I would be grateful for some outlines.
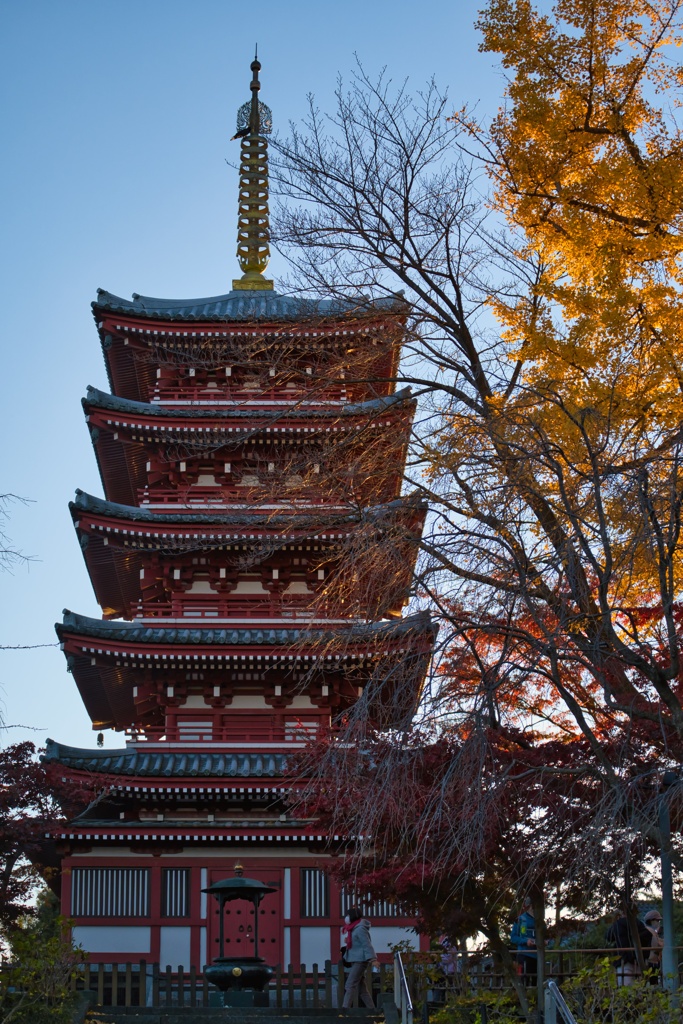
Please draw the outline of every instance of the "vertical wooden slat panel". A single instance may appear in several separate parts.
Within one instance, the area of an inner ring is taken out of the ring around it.
[[[332,962],[329,960],[325,960],[325,1008],[331,1009],[333,1007],[332,994]]]
[[[197,994],[196,988],[197,988],[196,968],[193,964],[190,968],[190,980],[189,989],[190,1005],[193,1009],[197,1004],[196,998]]]
[[[316,962],[312,967],[312,979],[313,1001],[313,1007],[317,1009],[320,1007],[319,989],[319,976],[318,965]]]
[[[119,966],[116,962],[112,964],[111,981],[111,985],[112,989],[111,994],[111,1005],[114,1007],[118,1006],[118,980]]]
[[[159,963],[154,962],[152,969],[152,1004],[155,1008],[160,1006],[160,983],[159,979],[160,967]]]
[[[288,966],[288,1007],[294,1007],[294,968],[291,962]]]
[[[147,972],[147,963],[144,959],[140,961],[139,968],[139,980],[138,1003],[139,1006],[146,1006]]]
[[[338,963],[337,986],[337,1005],[340,1009],[343,1003],[345,982],[345,977],[343,961],[341,959]]]
[[[329,916],[329,882],[327,874],[323,869],[300,869],[300,907],[302,916],[308,918],[320,917],[324,918]]]
[[[100,963],[98,966],[97,981],[97,999],[98,1005],[104,1005],[104,964]]]
[[[300,992],[301,1007],[305,1009],[307,1005],[307,975],[306,973],[307,969],[305,964],[299,964],[299,970]]]
[[[178,1005],[182,1007],[185,1005],[184,994],[184,970],[182,966],[178,966],[177,975]]]
[[[282,989],[282,969],[280,964],[278,964],[275,971],[275,983],[276,1005],[279,1009],[283,1006]]]
[[[149,868],[77,868],[72,871],[71,914],[75,917],[134,917],[149,916]]]
[[[165,974],[165,1006],[172,1006],[172,969],[170,965],[166,965]]]
[[[132,997],[132,964],[128,961],[125,965],[125,999],[124,1006],[129,1007],[133,1006]]]
[[[190,868],[164,868],[161,875],[162,917],[189,917],[189,890]]]
[[[204,1008],[209,1006],[209,983],[207,978],[204,973],[202,981],[202,1000],[201,1004]]]

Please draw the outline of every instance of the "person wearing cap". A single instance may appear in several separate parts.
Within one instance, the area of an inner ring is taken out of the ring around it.
[[[654,909],[647,912],[644,917],[644,922],[648,930],[651,934],[649,954],[646,959],[646,974],[650,983],[654,985],[658,984],[661,967],[661,963],[663,944],[663,939],[661,934],[662,928],[662,919],[661,914],[658,910]]]

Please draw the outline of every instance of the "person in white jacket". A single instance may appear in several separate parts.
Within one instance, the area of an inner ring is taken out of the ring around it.
[[[360,910],[356,907],[352,907],[348,910],[342,930],[346,947],[342,950],[345,963],[351,966],[346,982],[342,1008],[351,1008],[356,993],[363,1006],[375,1007],[365,981],[365,974],[368,965],[376,961],[376,956],[370,937],[370,922],[362,917]]]

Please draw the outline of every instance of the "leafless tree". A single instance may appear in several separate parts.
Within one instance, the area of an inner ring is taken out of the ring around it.
[[[276,217],[275,240],[293,267],[287,290],[368,304],[368,297],[401,297],[395,324],[403,333],[403,359],[393,378],[398,386],[411,385],[420,403],[405,475],[405,487],[428,501],[432,512],[422,538],[404,536],[421,551],[412,597],[435,614],[442,628],[423,728],[456,726],[473,738],[452,764],[454,776],[479,799],[479,810],[445,838],[444,857],[465,846],[477,850],[477,824],[506,789],[481,790],[481,759],[474,746],[496,729],[516,727],[537,744],[578,738],[574,763],[546,763],[518,779],[513,769],[504,776],[507,788],[566,774],[594,781],[591,827],[596,842],[576,844],[577,865],[582,848],[604,875],[603,855],[620,862],[642,835],[657,842],[656,808],[658,771],[683,762],[683,719],[678,632],[680,581],[681,439],[677,423],[654,432],[617,410],[620,376],[633,351],[616,352],[605,378],[605,400],[598,409],[570,400],[558,382],[529,376],[523,353],[512,353],[492,308],[524,302],[541,331],[544,311],[535,290],[542,267],[490,208],[485,170],[465,154],[447,97],[432,82],[416,97],[383,74],[374,82],[358,67],[348,90],[339,82],[336,111],[325,117],[311,100],[307,121],[276,143],[275,177],[282,203]],[[385,558],[372,535],[358,530],[344,554],[345,572],[329,577],[329,591],[343,584],[348,602],[367,599],[352,570],[355,553]],[[374,835],[395,794],[380,787],[371,806],[364,802],[344,823],[355,834]],[[343,367],[346,381],[373,379],[363,355]],[[360,736],[373,692],[369,687],[350,718]],[[446,806],[436,790],[425,814],[442,815]],[[396,741],[396,769],[405,761],[405,745]],[[603,831],[618,820],[608,844]]]
[[[0,529],[0,569],[7,572],[11,572],[19,565],[26,565],[32,560],[31,556],[25,555],[19,550],[15,548],[4,529]],[[0,522],[3,526],[10,519],[10,506],[18,502],[24,505],[29,504],[29,499],[21,497],[11,493],[0,494]]]

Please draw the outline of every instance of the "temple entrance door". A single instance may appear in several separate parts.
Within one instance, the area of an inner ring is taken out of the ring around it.
[[[282,868],[251,868],[247,860],[244,875],[278,888],[276,892],[266,895],[261,902],[259,909],[259,951],[255,954],[254,939],[254,909],[252,904],[244,900],[236,900],[226,903],[224,913],[224,924],[225,938],[224,955],[239,957],[260,955],[270,967],[282,962],[283,948],[282,905]],[[217,901],[209,897],[209,920],[210,960],[219,955],[219,914]],[[209,870],[209,885],[232,875],[231,869]]]

